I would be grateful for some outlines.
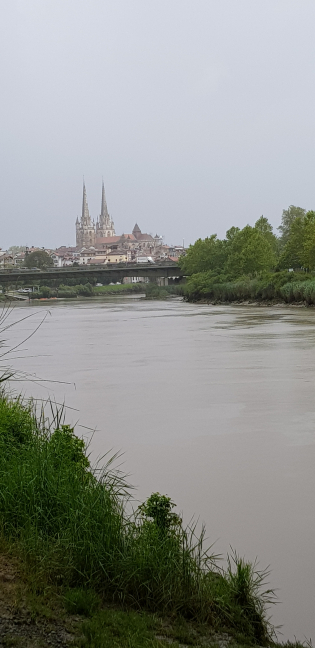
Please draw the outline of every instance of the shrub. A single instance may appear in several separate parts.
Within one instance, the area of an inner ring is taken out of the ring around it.
[[[171,511],[175,506],[170,497],[157,493],[153,493],[138,509],[140,514],[146,522],[151,521],[157,528],[164,535],[170,532],[171,528],[177,527],[181,524],[181,520],[179,516]]]
[[[169,296],[169,292],[167,291],[166,287],[161,287],[154,283],[147,283],[149,284],[144,284],[144,289],[146,297],[146,299],[164,299],[168,297]]]
[[[83,284],[75,286],[76,293],[81,296],[89,296],[93,294],[93,288],[91,284],[89,283],[83,285],[81,285]]]
[[[49,297],[51,296],[51,292],[52,292],[50,288],[46,286],[43,286],[40,292],[42,297],[50,298]]]
[[[9,401],[4,395],[0,393],[0,444],[3,453],[6,448],[20,447],[31,442],[37,430],[37,423],[31,405],[24,405],[19,397],[16,401]]]

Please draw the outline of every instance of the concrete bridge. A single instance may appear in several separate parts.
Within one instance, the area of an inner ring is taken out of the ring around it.
[[[98,265],[56,268],[48,268],[44,270],[15,268],[0,269],[0,286],[14,286],[38,283],[45,286],[45,281],[57,286],[61,283],[66,284],[68,279],[75,280],[77,284],[91,280],[91,283],[99,282],[105,284],[120,282],[126,277],[148,277],[150,281],[162,284],[167,284],[169,279],[174,278],[180,278],[184,276],[177,263],[145,264],[137,264],[119,263],[115,264]]]

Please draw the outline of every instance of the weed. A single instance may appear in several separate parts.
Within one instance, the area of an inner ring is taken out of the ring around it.
[[[75,614],[82,615],[88,617],[92,616],[97,610],[100,606],[100,599],[96,592],[89,589],[85,589],[80,588],[76,589],[72,589],[65,593],[64,598],[64,602],[66,610],[71,614]]]

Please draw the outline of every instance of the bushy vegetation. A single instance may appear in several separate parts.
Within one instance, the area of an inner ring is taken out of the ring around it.
[[[254,567],[235,556],[226,571],[220,569],[213,556],[203,548],[204,532],[197,538],[194,528],[185,528],[180,517],[173,511],[174,503],[166,496],[155,493],[131,515],[128,488],[124,479],[112,469],[110,462],[101,469],[91,467],[84,442],[75,435],[73,429],[54,418],[55,425],[49,424],[43,417],[37,418],[32,403],[9,399],[3,392],[0,398],[0,534],[22,553],[39,579],[57,584],[64,590],[66,606],[70,610],[88,614],[106,601],[197,620],[218,629],[226,628],[245,634],[252,642],[262,645],[268,643],[272,629],[267,620],[266,607],[270,592],[262,593],[263,576]]]
[[[53,298],[75,298],[79,296],[84,296],[88,297],[93,295],[93,286],[89,283],[81,284],[70,287],[62,284],[57,288],[52,288],[48,286],[42,286],[39,291],[30,293],[30,299]]]
[[[168,297],[170,293],[167,289],[167,287],[163,287],[156,284],[156,283],[151,282],[146,284],[145,283],[144,287],[146,299],[152,300],[153,299],[164,299]]]
[[[298,303],[302,302],[308,305],[315,305],[315,278],[313,275],[290,272],[280,272],[276,273],[263,273],[254,278],[246,276],[234,281],[224,281],[223,277],[215,276],[211,273],[199,273],[188,278],[187,283],[181,287],[182,295],[191,301],[207,300],[213,302],[271,301],[275,302]]]
[[[79,296],[84,296],[88,297],[96,295],[115,295],[137,293],[135,294],[145,293],[147,299],[164,299],[171,294],[182,294],[180,287],[174,284],[169,286],[161,287],[154,283],[142,283],[119,284],[96,286],[93,287],[90,283],[71,286],[61,284],[58,288],[52,288],[48,286],[41,286],[39,291],[30,294],[30,299],[69,298],[75,298]]]
[[[315,265],[315,211],[307,211],[299,207],[291,206],[283,212],[279,238],[274,234],[271,226],[266,218],[262,217],[257,220],[254,227],[248,225],[241,230],[235,226],[227,231],[225,240],[219,240],[215,234],[203,240],[200,239],[188,249],[186,256],[180,259],[180,265],[188,278],[187,285],[181,290],[188,300],[208,299],[214,301],[271,300],[279,300],[288,302],[303,301],[308,304],[314,304],[313,288]]]
[[[159,285],[153,282],[148,282],[150,283],[144,284],[144,288],[146,299],[152,300],[159,300],[159,299],[163,300],[172,295],[178,295],[183,296],[183,288],[181,284],[175,284],[175,283],[163,286],[159,286]]]
[[[24,264],[28,268],[36,268],[43,269],[51,267],[54,265],[53,260],[48,253],[44,250],[37,250],[26,255]]]
[[[134,293],[139,293],[144,292],[144,284],[136,283],[138,284],[120,284],[97,286],[93,287],[90,283],[86,283],[72,286],[62,284],[57,288],[46,286],[41,286],[39,291],[30,294],[30,299],[57,298],[76,298],[79,296],[89,297],[95,295],[110,295]]]

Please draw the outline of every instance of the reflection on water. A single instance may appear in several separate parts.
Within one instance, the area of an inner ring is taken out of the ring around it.
[[[315,412],[314,403],[315,311],[304,309],[206,306],[185,304],[178,300],[162,302],[115,298],[104,301],[49,304],[51,315],[37,333],[26,345],[25,358],[17,360],[16,365],[42,377],[72,383],[51,385],[51,393],[78,411],[69,411],[69,418],[96,429],[91,445],[95,457],[111,449],[124,451],[124,467],[141,500],[155,490],[171,495],[188,518],[195,513],[206,522],[210,544],[216,540],[215,550],[226,554],[230,545],[251,560],[258,556],[261,566],[272,565],[271,584],[279,588],[280,604],[275,610],[274,621],[284,625],[284,638],[314,636],[315,570],[314,558]],[[42,397],[46,394],[45,388],[35,385],[25,386],[27,391]],[[45,305],[21,307],[20,313],[41,312]],[[32,330],[34,322],[28,319],[23,325],[24,334]]]

